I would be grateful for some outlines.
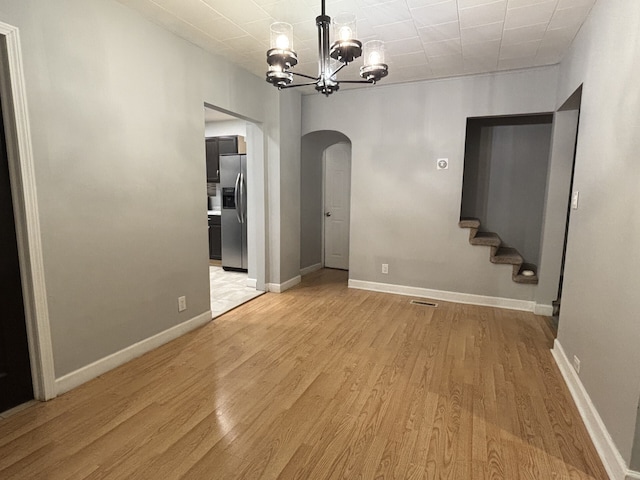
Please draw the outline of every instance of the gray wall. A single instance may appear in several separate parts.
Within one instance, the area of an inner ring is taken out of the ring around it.
[[[570,194],[570,187],[579,115],[578,110],[557,111],[554,118],[550,159],[545,200],[540,262],[538,266],[538,273],[539,283],[536,292],[536,303],[544,305],[551,305],[557,298],[562,262],[562,248],[557,248],[564,245],[567,217],[567,211]]]
[[[323,152],[328,146],[342,142],[349,142],[348,138],[339,132],[331,131],[319,131],[302,136],[301,147],[300,188],[301,192],[300,207],[300,269],[321,263],[322,257],[323,214],[324,210],[323,203]]]
[[[539,265],[540,243],[546,186],[551,130],[551,124],[500,126],[493,127],[490,183],[485,222],[487,230],[497,232],[506,243],[518,249],[527,262]]]
[[[640,167],[638,156],[640,149],[640,91],[636,85],[640,76],[640,3],[635,0],[617,0],[606,2],[597,2],[561,65],[557,101],[558,107],[583,83],[583,88],[574,182],[574,190],[580,191],[580,208],[571,213],[558,339],[570,360],[575,354],[581,361],[580,379],[625,461],[630,461],[636,426],[640,393],[640,334],[638,282],[640,267],[640,190],[638,186]]]
[[[558,69],[552,67],[526,71],[467,77],[400,85],[394,85],[341,92],[333,97],[303,96],[302,134],[330,129],[344,133],[352,141],[352,166],[350,275],[351,279],[533,301],[536,286],[516,284],[511,279],[511,267],[489,263],[489,249],[468,245],[468,231],[457,227],[460,213],[466,118],[471,117],[553,111]],[[450,158],[449,170],[436,171],[436,158]],[[381,274],[381,263],[389,263],[389,275]]]
[[[300,164],[301,136],[301,95],[297,90],[280,91],[280,112],[281,117],[280,144],[280,207],[280,275],[277,283],[283,283],[300,275]]]
[[[256,77],[209,54],[142,18],[139,14],[112,0],[0,0],[0,20],[20,28],[26,79],[42,235],[45,274],[57,378],[209,310],[209,295],[206,221],[203,105],[205,101],[264,123],[265,132],[273,130],[271,112],[279,110],[277,91]],[[178,314],[177,297],[186,294],[189,309]],[[271,163],[279,161],[277,148],[266,149]],[[280,141],[268,139],[271,148]]]

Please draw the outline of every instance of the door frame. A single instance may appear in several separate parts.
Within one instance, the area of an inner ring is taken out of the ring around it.
[[[8,161],[15,220],[21,279],[24,297],[24,304],[34,397],[38,400],[48,400],[55,397],[55,375],[44,267],[32,145],[19,31],[16,27],[0,22],[0,42],[2,46],[0,69],[0,91],[4,100],[2,112],[5,122]]]
[[[351,155],[349,161],[350,178],[349,187],[349,257],[349,263],[348,267],[350,266],[351,258],[351,254],[350,250],[351,246],[351,212],[352,176],[353,146],[351,142],[343,141],[339,141],[327,146],[322,153],[322,189],[321,212],[321,223],[322,227],[321,232],[321,262],[322,268],[325,268],[325,224],[325,201],[326,179],[326,153],[329,148],[335,145],[342,144],[348,144],[351,148]]]
[[[251,118],[217,106],[211,103],[204,102],[204,107],[220,112],[246,122],[247,164],[247,175],[251,180],[247,187],[248,193],[247,215],[251,220],[247,226],[248,254],[249,266],[247,286],[258,291],[266,291],[267,263],[267,224],[268,212],[267,208],[266,177],[267,173],[265,155],[268,139],[263,130],[263,124]]]

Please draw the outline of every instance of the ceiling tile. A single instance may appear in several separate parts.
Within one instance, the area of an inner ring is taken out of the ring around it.
[[[247,32],[242,29],[237,25],[224,17],[222,17],[205,24],[202,29],[213,38],[222,41],[247,35]]]
[[[436,4],[441,3],[447,2],[449,0],[406,0],[409,8],[413,8]],[[492,1],[494,0],[490,0],[488,1]]]
[[[506,0],[501,0],[499,1],[460,10],[460,22],[461,28],[466,28],[499,22],[503,22],[505,19],[506,5],[507,5]]]
[[[243,24],[242,29],[259,40],[265,42],[269,43],[270,39],[270,26],[273,22],[273,20],[269,18],[265,19]],[[294,24],[294,36],[297,35],[297,30]]]
[[[524,43],[509,45],[501,45],[499,57],[501,61],[502,60],[515,58],[532,57],[536,55],[541,41],[533,41]]]
[[[448,40],[456,38],[460,38],[460,31],[459,24],[458,21],[426,27],[418,28],[418,32],[423,42],[426,43]]]
[[[199,4],[207,5],[234,22],[238,24],[243,24],[265,19],[271,17],[268,13],[253,2],[218,1],[212,0],[201,0]]]
[[[430,78],[433,74],[430,66],[425,64],[426,65],[418,65],[414,66],[402,67],[397,69],[397,74],[402,77],[405,81],[420,80],[426,78]]]
[[[302,22],[316,17],[319,13],[313,13],[309,7],[294,0],[281,0],[276,3],[261,5],[261,8],[265,11],[276,21],[283,22],[287,22],[292,24]],[[245,1],[238,1],[241,5],[245,5]]]
[[[513,69],[526,68],[532,66],[535,62],[535,57],[522,57],[518,58],[502,59],[498,61],[498,70],[509,70]]]
[[[439,42],[427,43],[424,44],[425,53],[429,58],[438,56],[449,55],[462,54],[462,48],[460,39],[452,39]]]
[[[505,22],[505,29],[517,28],[540,23],[548,23],[550,20],[555,10],[557,0],[554,0],[518,8],[508,9],[507,12]]]
[[[538,24],[512,29],[508,29],[504,30],[502,40],[503,45],[508,45],[532,41],[541,40],[543,37],[547,29],[547,24],[545,23]]]
[[[487,57],[492,56],[497,59],[500,51],[501,44],[501,40],[495,40],[479,43],[467,44],[463,44],[462,51],[465,57]]]
[[[550,29],[562,28],[577,25],[581,25],[589,14],[590,7],[570,7],[572,8],[557,9],[554,13],[549,24]]]
[[[211,21],[221,17],[220,13],[215,10],[210,6],[201,2],[191,2],[187,3],[183,2],[179,2],[171,3],[167,2],[164,7],[170,12],[185,21],[197,27],[199,27]]]
[[[363,7],[361,10],[362,15],[374,26],[384,25],[404,21],[411,20],[411,16],[405,0],[395,0],[392,2],[386,3],[370,7]]]
[[[494,3],[499,0],[458,0],[458,5],[459,9],[463,9],[477,6],[485,4]]]
[[[465,55],[464,60],[464,67],[465,73],[478,73],[490,71],[497,69],[498,59],[497,55],[493,56],[481,57],[469,57]]]
[[[443,2],[410,9],[411,13],[417,26],[427,26],[453,22],[458,22],[458,12],[456,0],[450,0]]]
[[[573,7],[584,7],[591,8],[594,4],[596,0],[559,0],[557,5],[557,9],[561,9]]]
[[[386,41],[402,40],[419,36],[412,20],[400,22],[386,25],[374,26],[374,29],[381,40]]]
[[[494,40],[499,40],[502,38],[503,28],[503,22],[497,22],[497,23],[482,25],[474,27],[461,29],[461,38],[463,44],[472,43],[476,43]]]
[[[423,65],[428,64],[426,55],[422,52],[408,53],[410,54],[397,55],[393,56],[393,63],[394,67],[403,67],[419,65]]]
[[[524,7],[537,5],[546,3],[550,1],[551,0],[508,0],[508,9]]]
[[[429,58],[429,64],[433,69],[437,69],[454,68],[463,67],[463,58],[461,54],[455,54],[453,55],[446,55],[435,57]]]
[[[397,55],[409,53],[420,52],[424,52],[423,44],[419,36],[410,38],[396,41],[385,41],[385,50],[392,55]]]

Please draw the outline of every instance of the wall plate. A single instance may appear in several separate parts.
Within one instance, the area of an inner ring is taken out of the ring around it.
[[[448,158],[441,158],[437,159],[437,170],[444,170],[448,169]]]

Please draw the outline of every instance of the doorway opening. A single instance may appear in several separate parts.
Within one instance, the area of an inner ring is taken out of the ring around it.
[[[266,203],[260,199],[262,189],[258,188],[261,168],[264,162],[260,141],[259,126],[249,120],[205,103],[204,111],[205,155],[207,175],[207,190],[206,194],[208,220],[209,260],[209,278],[212,318],[216,317],[264,293],[264,275],[260,276],[260,271],[264,272],[264,256],[259,259],[264,250],[264,237],[260,238],[260,212],[258,206]]]
[[[301,218],[300,249],[301,275],[305,275],[323,267],[349,270],[349,257],[351,177],[351,155],[352,145],[348,136],[336,131],[315,131],[303,136],[301,142]]]
[[[0,115],[0,284],[0,300],[3,310],[0,325],[0,412],[10,409],[34,398],[30,362],[24,303],[15,216],[9,167],[3,115]],[[7,100],[0,95],[0,105]]]

